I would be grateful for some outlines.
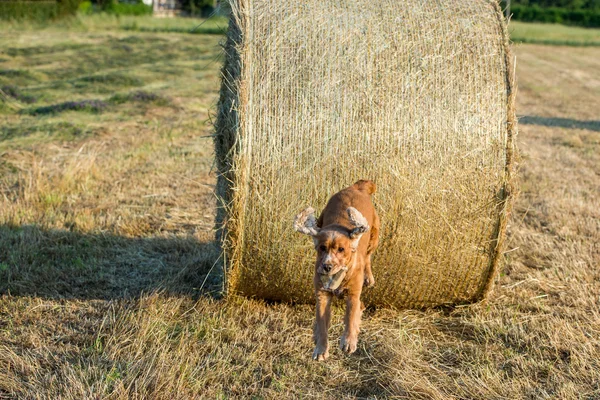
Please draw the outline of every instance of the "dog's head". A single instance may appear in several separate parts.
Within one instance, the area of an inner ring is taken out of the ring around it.
[[[347,211],[349,219],[353,227],[349,229],[340,225],[332,225],[322,229],[317,226],[313,208],[309,207],[297,215],[294,222],[294,227],[296,231],[303,233],[312,237],[317,253],[316,267],[319,274],[332,276],[348,266],[351,260],[353,254],[357,249],[359,241],[363,234],[369,230],[368,220],[354,207],[349,207]]]

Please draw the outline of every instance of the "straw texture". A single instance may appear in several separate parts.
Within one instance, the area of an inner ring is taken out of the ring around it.
[[[513,140],[516,133],[514,110],[514,80],[505,24],[497,3],[483,0],[461,2],[361,0],[308,0],[297,2],[278,0],[233,0],[216,127],[215,143],[219,175],[217,187],[219,202],[217,222],[226,268],[226,283],[228,292],[274,300],[313,302],[312,279],[315,254],[311,240],[293,230],[293,218],[302,208],[313,206],[319,214],[332,194],[360,179],[373,179],[379,188],[373,199],[382,222],[379,247],[372,263],[377,286],[364,294],[365,303],[403,308],[466,303],[481,299],[491,286],[499,262],[512,193]]]

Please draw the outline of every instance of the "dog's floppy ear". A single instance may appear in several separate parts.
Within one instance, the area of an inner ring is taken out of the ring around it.
[[[320,229],[317,225],[316,219],[314,215],[315,210],[311,207],[308,207],[298,214],[296,216],[294,222],[294,229],[299,232],[314,237],[319,233]]]
[[[347,211],[350,221],[354,227],[350,231],[349,235],[351,239],[351,246],[353,251],[356,251],[359,241],[363,234],[367,232],[370,228],[367,220],[357,209],[353,207],[348,207]]]

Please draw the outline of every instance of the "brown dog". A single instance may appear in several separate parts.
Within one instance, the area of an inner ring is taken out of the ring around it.
[[[345,329],[340,341],[340,348],[347,353],[352,353],[356,350],[360,321],[363,308],[360,298],[363,286],[371,287],[375,283],[371,269],[371,256],[377,246],[380,221],[371,201],[371,195],[377,190],[373,181],[361,180],[332,196],[319,218],[315,219],[314,210],[309,207],[296,216],[294,227],[297,231],[312,236],[317,254],[315,266],[314,284],[316,295],[316,322],[314,330],[314,340],[316,345],[313,355],[313,360],[325,360],[329,357],[328,332],[331,316],[331,300],[334,295],[346,298]]]

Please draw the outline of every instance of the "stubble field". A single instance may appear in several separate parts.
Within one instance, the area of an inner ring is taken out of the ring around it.
[[[0,27],[0,364],[0,399],[68,399],[309,398],[514,399],[519,398],[600,399],[600,74],[600,48],[521,44],[513,49],[517,57],[520,166],[520,196],[514,209],[504,267],[487,302],[453,309],[421,311],[367,310],[357,353],[349,357],[335,349],[326,364],[311,361],[313,307],[220,298],[221,280],[213,231],[215,207],[211,115],[219,90],[220,36],[171,32],[156,31],[94,18],[89,24],[41,29]],[[333,341],[341,335],[342,308],[334,310]]]

